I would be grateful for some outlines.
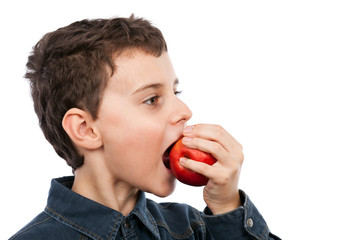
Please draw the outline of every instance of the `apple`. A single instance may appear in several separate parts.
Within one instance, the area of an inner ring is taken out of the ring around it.
[[[170,152],[169,158],[170,164],[170,168],[173,174],[180,182],[193,186],[203,186],[207,184],[208,178],[200,174],[190,170],[182,166],[179,161],[180,158],[185,157],[197,161],[206,163],[212,165],[217,161],[212,155],[199,150],[186,147],[182,142],[182,138],[175,143]]]

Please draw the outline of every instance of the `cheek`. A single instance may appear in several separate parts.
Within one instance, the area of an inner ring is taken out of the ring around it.
[[[128,165],[139,165],[140,161],[143,166],[148,166],[159,159],[161,149],[163,148],[163,143],[164,129],[159,126],[159,124],[151,124],[145,121],[138,121],[134,119],[130,119],[132,120],[131,124],[127,124],[124,126],[111,127],[112,130],[108,131],[104,140],[104,148],[106,152],[107,158],[116,159],[121,162],[126,161]],[[144,161],[145,158],[149,161]]]
[[[142,125],[135,128],[129,129],[128,133],[125,139],[125,143],[130,151],[137,155],[144,156],[151,156],[155,154],[158,155],[160,150],[162,146],[163,138],[163,130],[157,126],[151,126],[147,123]]]

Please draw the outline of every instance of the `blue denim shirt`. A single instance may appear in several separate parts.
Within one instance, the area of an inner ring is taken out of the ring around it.
[[[220,240],[233,239],[280,239],[271,234],[263,218],[250,200],[243,192],[239,191],[244,203],[242,207],[221,215],[213,215],[208,208],[201,212],[185,204],[173,203],[163,203],[159,204],[145,198],[145,194],[141,192],[135,208],[126,216],[115,210],[111,209],[71,191],[74,177],[65,177],[52,180],[47,205],[44,211],[36,217],[10,239],[19,240],[23,239],[30,240],[59,240],[91,240],[142,239],[216,239]]]

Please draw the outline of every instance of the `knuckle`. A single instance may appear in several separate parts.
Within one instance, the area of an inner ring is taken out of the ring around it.
[[[223,128],[219,125],[215,125],[214,127],[215,133],[214,135],[216,139],[218,139],[222,137],[224,133]]]
[[[242,163],[244,159],[244,156],[242,152],[239,152],[235,154],[234,153],[233,158],[236,162],[237,163]]]
[[[230,178],[229,178],[228,174],[224,174],[220,176],[217,180],[217,184],[221,185],[225,185],[229,182]]]
[[[216,129],[220,131],[224,129],[223,128],[221,125],[217,124],[214,125],[215,129]]]
[[[215,153],[219,153],[222,149],[222,146],[220,144],[216,143],[214,143],[213,148],[215,152]]]
[[[233,155],[232,153],[232,158],[238,161],[235,161],[241,164],[243,163],[244,159],[244,154],[239,148],[239,151],[236,151]]]
[[[232,163],[231,163],[228,173],[229,176],[233,176],[237,175],[237,174],[240,170],[240,164],[239,164],[235,162],[234,162]]]
[[[243,164],[244,160],[244,155],[245,154],[241,153],[240,160],[240,164]]]

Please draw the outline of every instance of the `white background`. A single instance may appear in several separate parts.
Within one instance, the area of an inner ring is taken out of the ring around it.
[[[359,186],[360,136],[360,2],[343,0],[262,1],[65,1],[3,1],[0,5],[0,68],[1,140],[0,148],[1,171],[0,238],[7,239],[44,209],[51,178],[72,174],[71,170],[55,153],[43,137],[34,114],[27,81],[23,78],[27,57],[32,47],[45,33],[85,18],[92,18],[136,15],[147,18],[163,31],[176,72],[181,82],[182,98],[193,111],[192,123],[204,122],[221,124],[243,144],[246,157],[238,186],[246,191],[263,215],[272,231],[284,239],[355,239],[359,236],[358,232],[360,208]],[[179,184],[175,193],[163,201],[185,202],[203,209],[202,189]]]

